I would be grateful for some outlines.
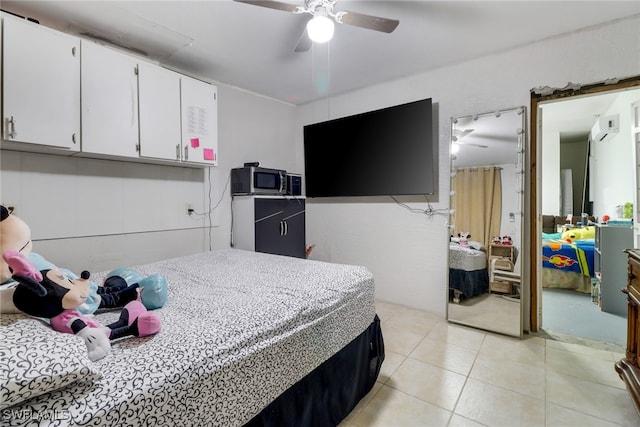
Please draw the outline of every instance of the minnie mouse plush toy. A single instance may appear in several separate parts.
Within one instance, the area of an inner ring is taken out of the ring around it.
[[[459,241],[459,245],[462,247],[469,247],[469,239],[471,238],[471,234],[467,232],[460,232],[459,234],[458,232]]]
[[[60,332],[71,333],[82,337],[87,345],[89,360],[96,361],[110,353],[110,340],[132,335],[140,337],[156,334],[160,329],[160,319],[156,313],[148,311],[138,299],[126,304],[121,312],[119,320],[105,327],[91,318],[80,313],[77,309],[88,298],[90,272],[84,270],[79,279],[71,280],[58,269],[38,270],[21,252],[10,250],[3,253],[3,258],[12,272],[12,278],[18,283],[13,294],[14,305],[20,310],[29,315],[49,319],[53,329]]]
[[[101,285],[89,280],[89,290],[85,302],[77,307],[77,311],[89,316],[100,309],[122,309],[128,302],[139,299],[148,310],[153,310],[161,307],[166,303],[168,292],[168,286],[165,276],[155,274],[145,277],[136,271],[128,268],[121,268],[111,271]],[[25,221],[11,213],[8,209],[0,204],[0,254],[11,250],[20,252],[33,264],[36,270],[59,270],[72,281],[81,279],[78,275],[64,268],[59,268],[39,254],[32,251],[31,230]],[[0,256],[0,313],[14,313],[18,311],[11,303],[15,282],[11,279],[12,274],[4,261]]]

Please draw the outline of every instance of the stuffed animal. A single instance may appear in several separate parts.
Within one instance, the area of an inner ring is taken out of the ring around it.
[[[492,243],[497,245],[502,244],[502,238],[499,236],[493,236],[492,239]]]
[[[31,235],[31,231],[27,224],[19,218],[14,215],[5,207],[0,204],[0,254],[6,251],[11,250],[18,251],[24,254],[30,253],[32,248]],[[5,261],[0,258],[0,285],[11,279],[11,273]]]
[[[513,244],[511,236],[507,235],[505,235],[502,239],[501,244],[503,245],[507,245],[511,246]]]
[[[100,286],[93,281],[89,281],[89,290],[85,302],[76,309],[84,314],[92,314],[99,309],[121,308],[129,302],[137,299],[139,294],[142,302],[147,309],[151,310],[161,308],[167,301],[167,286],[166,277],[159,275],[154,275],[143,277],[132,269],[120,269],[108,273],[104,283]],[[28,225],[18,217],[10,213],[5,207],[0,205],[0,254],[10,250],[18,251],[27,257],[34,265],[36,270],[57,269],[61,271],[71,280],[76,280],[81,278],[67,269],[59,268],[40,255],[32,251],[31,231]],[[13,286],[9,285],[0,290],[0,313],[9,313],[18,311],[12,304]],[[0,256],[0,285],[11,281],[11,274],[5,261]]]
[[[595,238],[595,226],[587,226],[589,227],[577,228],[573,228],[566,231],[561,234],[561,239],[568,242],[572,242],[576,240]]]
[[[469,246],[468,242],[471,237],[471,234],[467,232],[460,232],[459,234],[458,232],[459,241],[459,245],[462,247],[467,247]]]
[[[127,336],[143,337],[155,334],[160,331],[161,321],[156,313],[147,311],[141,301],[133,300],[125,305],[117,321],[105,326],[77,311],[77,307],[85,301],[89,287],[90,272],[83,271],[80,279],[71,280],[58,269],[48,269],[40,271],[20,252],[11,250],[3,253],[3,258],[11,270],[13,279],[18,282],[13,295],[13,301],[16,307],[25,313],[34,316],[48,319],[53,329],[60,332],[75,334],[83,338],[87,347],[89,359],[93,361],[99,360],[109,354],[111,348],[110,341]]]

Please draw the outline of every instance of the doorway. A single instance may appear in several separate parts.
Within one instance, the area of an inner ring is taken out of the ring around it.
[[[561,206],[544,203],[554,196],[553,191],[557,192],[557,204],[560,203],[560,183],[554,186],[543,185],[543,175],[548,182],[548,172],[545,176],[545,170],[554,160],[543,156],[544,146],[545,119],[548,125],[553,124],[552,113],[556,110],[561,111],[564,103],[568,111],[579,112],[581,108],[587,108],[589,103],[596,103],[596,96],[638,89],[640,94],[640,76],[613,83],[598,83],[578,88],[574,87],[554,90],[543,94],[538,94],[532,91],[531,98],[531,155],[529,161],[531,173],[530,180],[531,196],[530,201],[530,257],[531,261],[530,314],[530,330],[535,333],[561,319],[553,319],[554,314],[552,304],[544,299],[542,261],[542,216],[548,213],[560,213]],[[588,322],[607,323],[597,316],[602,314],[597,306],[591,307],[591,295],[581,295],[554,289],[550,294],[557,292],[559,297],[584,297],[583,302],[586,312],[594,316],[587,316],[580,326],[588,328]],[[626,319],[620,318],[611,323],[610,328],[622,329],[619,340],[623,340],[626,335]],[[635,199],[636,171],[629,171],[633,177],[633,197]],[[559,159],[555,159],[558,163],[558,181],[560,181]],[[581,131],[587,136],[590,132],[590,125],[587,130]],[[596,207],[596,211],[603,212],[603,206]],[[565,315],[568,310],[560,310],[560,316]],[[584,185],[577,191],[584,192]],[[633,163],[628,167],[635,170]],[[576,337],[583,332],[576,331]],[[594,116],[603,112],[593,112]],[[595,123],[597,117],[591,117]],[[587,110],[581,114],[589,114]],[[580,206],[588,206],[585,202]],[[569,129],[564,136],[568,136]],[[633,200],[635,206],[638,202]],[[571,328],[569,335],[573,334]]]

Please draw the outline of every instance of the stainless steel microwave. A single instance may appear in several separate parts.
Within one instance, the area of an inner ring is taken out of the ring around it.
[[[285,195],[287,190],[287,173],[285,170],[271,169],[253,166],[248,166],[240,168],[235,168],[231,170],[231,195]]]

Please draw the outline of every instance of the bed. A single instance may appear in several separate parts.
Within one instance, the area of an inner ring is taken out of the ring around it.
[[[449,255],[449,300],[457,302],[488,292],[489,288],[489,276],[486,251],[469,247],[464,247],[456,242],[450,242]]]
[[[584,239],[568,242],[554,237],[558,236],[543,234],[542,247],[542,279],[543,287],[550,288],[559,288],[570,289],[585,293],[591,293],[591,279],[595,277],[594,266],[594,239]]]
[[[124,426],[128,425],[181,426],[337,425],[373,386],[384,358],[384,344],[374,304],[374,285],[371,273],[364,267],[333,264],[233,249],[210,252],[134,267],[143,274],[164,274],[169,284],[168,304],[156,311],[162,319],[162,330],[155,337],[127,338],[112,343],[112,353],[98,362],[89,362],[81,338],[55,332],[38,320],[21,315],[3,315],[0,321],[0,342],[10,344],[0,347],[0,415],[3,425],[39,425],[44,419],[51,425]],[[98,320],[105,324],[117,319],[117,311],[97,314]]]

